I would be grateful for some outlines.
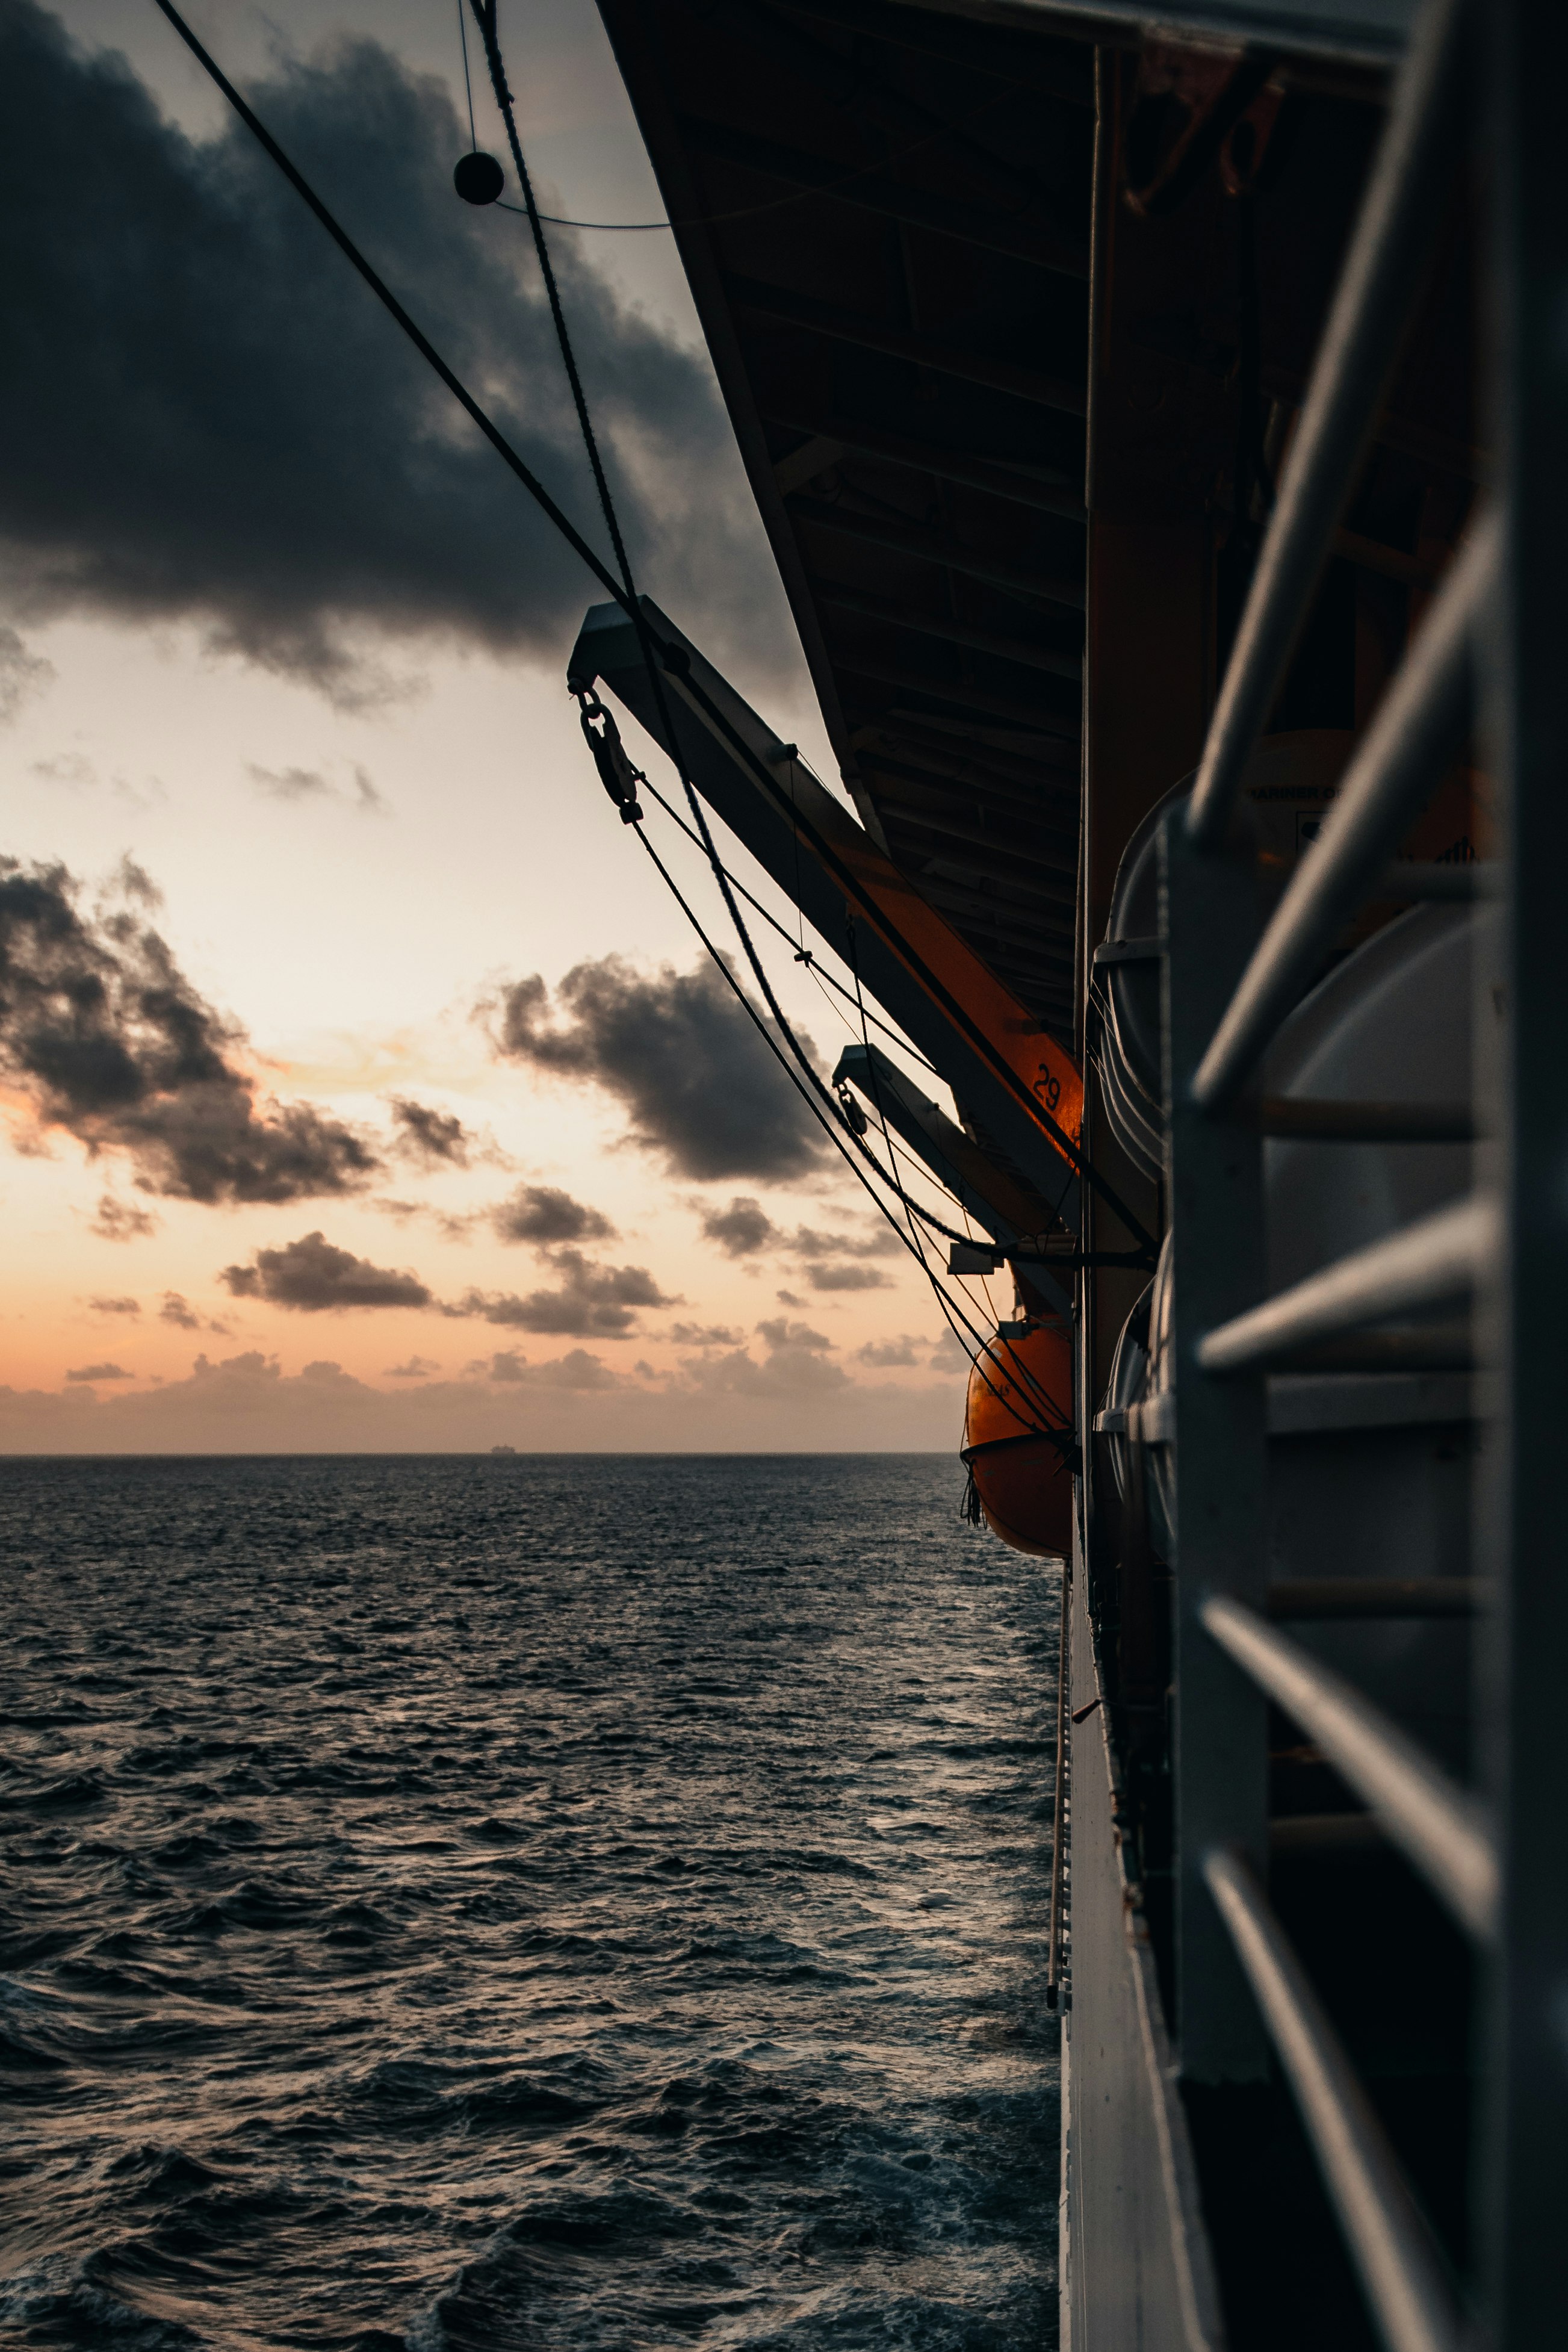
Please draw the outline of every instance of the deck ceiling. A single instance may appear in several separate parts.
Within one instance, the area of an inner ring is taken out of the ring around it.
[[[905,872],[1044,1024],[1071,1038],[1084,589],[1084,433],[1093,116],[1092,51],[1083,42],[859,0],[600,0],[677,236],[740,446],[791,604],[842,774],[862,815]]]

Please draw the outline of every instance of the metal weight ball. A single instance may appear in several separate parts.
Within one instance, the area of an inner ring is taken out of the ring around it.
[[[475,151],[461,157],[454,170],[454,184],[457,194],[465,202],[476,206],[487,205],[497,199],[505,184],[505,175],[498,160],[486,152]]]

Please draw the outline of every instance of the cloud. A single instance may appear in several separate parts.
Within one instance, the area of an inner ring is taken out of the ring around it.
[[[202,1319],[181,1294],[173,1291],[166,1291],[159,1311],[160,1320],[183,1329],[193,1330],[200,1328]]]
[[[637,972],[617,955],[575,966],[556,990],[553,1014],[546,984],[538,975],[513,983],[489,1007],[498,1052],[544,1071],[599,1085],[621,1101],[630,1116],[632,1140],[662,1157],[673,1173],[703,1181],[747,1176],[779,1182],[811,1171],[823,1155],[821,1131],[716,969],[706,961],[684,974],[666,965],[652,975]]]
[[[810,1287],[820,1292],[860,1292],[891,1286],[890,1277],[882,1270],[862,1265],[811,1263],[806,1268],[806,1278]]]
[[[68,1370],[66,1379],[68,1383],[82,1384],[133,1380],[137,1375],[112,1362],[104,1362],[77,1369]]]
[[[120,1201],[107,1192],[100,1197],[89,1228],[98,1237],[122,1243],[151,1235],[158,1229],[160,1221],[152,1213]]]
[[[395,1131],[394,1149],[402,1156],[428,1170],[445,1165],[467,1169],[475,1141],[459,1117],[435,1109],[407,1097],[394,1097],[388,1099]]]
[[[769,1349],[776,1350],[785,1348],[800,1348],[821,1352],[833,1350],[836,1344],[826,1336],[801,1323],[791,1323],[782,1317],[760,1320],[755,1328]]]
[[[441,1369],[439,1363],[414,1353],[402,1364],[387,1368],[386,1377],[401,1380],[425,1380]]]
[[[804,1225],[798,1227],[789,1244],[794,1254],[805,1259],[881,1256],[898,1256],[904,1246],[898,1233],[880,1219],[870,1230],[859,1234],[823,1234]]]
[[[886,1369],[915,1366],[923,1360],[916,1353],[916,1349],[924,1349],[927,1343],[911,1335],[902,1335],[895,1339],[883,1341],[867,1340],[856,1352],[856,1360],[874,1368]]]
[[[678,1322],[670,1328],[667,1337],[674,1345],[706,1348],[716,1346],[736,1347],[743,1344],[743,1333],[730,1327],[718,1325],[704,1326],[688,1322]]]
[[[31,762],[28,772],[46,782],[64,784],[74,789],[97,784],[97,773],[91,762],[83,754],[68,752]]]
[[[0,80],[8,97],[4,259],[10,365],[0,394],[0,526],[14,596],[26,614],[91,611],[140,622],[193,621],[212,644],[355,705],[387,690],[366,636],[448,638],[555,662],[570,641],[588,588],[580,564],[408,344],[244,127],[226,115],[213,140],[194,142],[164,119],[121,57],[84,54],[33,0],[12,0],[0,14]],[[468,143],[444,88],[361,38],[278,63],[246,96],[537,473],[589,523],[573,410],[527,236],[509,215],[472,210],[453,196],[450,162]],[[552,254],[632,553],[667,605],[699,579],[716,614],[766,645],[778,608],[707,363],[619,301],[582,241],[556,231]]]
[[[745,1349],[685,1360],[684,1370],[687,1381],[700,1391],[727,1391],[744,1395],[785,1398],[827,1390],[848,1390],[854,1385],[842,1368],[827,1360],[835,1345],[825,1335],[804,1324],[776,1317],[761,1321],[756,1328],[767,1352],[761,1365]]]
[[[788,1307],[801,1309],[807,1303],[796,1294],[787,1289],[776,1290],[776,1297],[779,1302]]]
[[[470,1368],[493,1382],[583,1391],[595,1391],[623,1386],[625,1380],[591,1353],[577,1347],[562,1357],[534,1363],[510,1350],[501,1351]]]
[[[768,1252],[789,1252],[806,1262],[807,1280],[817,1290],[862,1290],[886,1286],[885,1276],[842,1264],[843,1259],[898,1255],[901,1245],[898,1234],[882,1223],[861,1234],[829,1234],[801,1224],[790,1236],[777,1227],[754,1196],[736,1195],[727,1208],[701,1212],[702,1234],[733,1259],[743,1259]]]
[[[960,1423],[962,1386],[954,1379],[847,1381],[820,1351],[804,1350],[804,1373],[788,1351],[735,1350],[671,1377],[629,1379],[607,1389],[561,1386],[561,1373],[538,1365],[539,1378],[513,1382],[480,1377],[360,1381],[329,1360],[287,1374],[276,1359],[252,1349],[217,1361],[199,1355],[187,1377],[20,1390],[0,1385],[0,1453],[36,1454],[316,1454],[380,1451],[481,1453],[498,1443],[550,1452],[882,1452],[931,1448],[946,1459],[934,1491],[939,1510],[956,1506],[962,1473],[951,1462]],[[570,1377],[580,1370],[570,1355],[555,1360]]]
[[[321,771],[292,767],[274,771],[254,762],[246,762],[246,771],[258,792],[265,796],[285,803],[298,803],[311,799],[339,800],[350,798]],[[386,803],[363,766],[356,763],[353,769],[354,787],[352,804],[361,814],[385,814]]]
[[[126,1318],[139,1317],[141,1311],[140,1302],[136,1297],[129,1296],[94,1296],[88,1302],[92,1312],[101,1315]]]
[[[62,866],[25,867],[14,858],[0,858],[0,1069],[18,1085],[42,1124],[65,1129],[95,1152],[114,1149],[130,1156],[146,1192],[202,1202],[280,1202],[354,1190],[379,1164],[364,1138],[307,1105],[257,1104],[255,1086],[234,1064],[241,1034],[198,996],[159,934],[141,919],[153,887],[130,861],[123,863],[110,896],[92,916],[79,911],[79,887]]]
[[[491,1222],[497,1237],[504,1242],[548,1245],[611,1237],[616,1229],[601,1213],[577,1201],[560,1188],[524,1184],[491,1212]]]
[[[26,701],[46,689],[56,675],[52,663],[31,653],[15,628],[0,624],[0,726],[15,719]]]
[[[443,1309],[448,1316],[478,1318],[491,1324],[549,1335],[625,1338],[636,1328],[635,1308],[679,1304],[663,1293],[647,1269],[633,1266],[612,1267],[594,1264],[575,1248],[564,1247],[553,1252],[550,1263],[561,1278],[558,1289],[538,1289],[525,1297],[470,1289],[460,1301]]]
[[[274,771],[247,761],[247,772],[257,789],[266,796],[286,802],[297,802],[311,797],[334,796],[334,789],[323,772],[294,767]]]
[[[149,912],[160,911],[165,904],[164,894],[152,877],[130,853],[125,852],[110,877],[109,889]]]
[[[754,1196],[734,1196],[727,1209],[706,1211],[702,1215],[702,1234],[729,1256],[737,1259],[755,1255],[779,1244],[783,1238]]]
[[[380,1268],[330,1244],[319,1230],[279,1248],[256,1250],[252,1265],[229,1265],[218,1276],[235,1297],[258,1298],[292,1310],[313,1312],[364,1308],[427,1307],[434,1302],[429,1289],[414,1274]]]

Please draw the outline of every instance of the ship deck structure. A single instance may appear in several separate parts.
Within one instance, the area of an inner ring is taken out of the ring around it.
[[[1568,680],[1563,661],[1568,150],[1557,128],[1568,26],[1539,0],[1257,0],[1164,10],[1031,0],[601,0],[821,705],[846,800],[821,786],[655,605],[596,607],[571,656],[573,690],[634,716],[950,1094],[951,1108],[868,1033],[832,1075],[846,1132],[899,1144],[953,1205],[952,1272],[1011,1268],[1018,1303],[976,1358],[967,1447],[978,1511],[1025,1549],[1066,1554],[1052,1973],[1063,2003],[1062,2339],[1076,2352],[1291,2352],[1297,2345],[1512,2352],[1568,2339],[1560,2206],[1568,2177],[1568,1758],[1559,1728],[1568,1589],[1555,1560],[1556,1363],[1568,1306],[1563,872],[1568,867]]]

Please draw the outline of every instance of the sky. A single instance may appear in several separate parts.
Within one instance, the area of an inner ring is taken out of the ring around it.
[[[0,386],[0,1451],[956,1449],[966,1368],[924,1275],[813,1126],[601,789],[563,684],[567,650],[597,589],[228,111],[150,0],[0,1],[0,219],[10,316]],[[456,0],[192,0],[190,23],[587,536],[602,538],[524,220],[458,201],[450,171],[468,142]],[[551,248],[639,580],[827,781],[836,772],[669,236],[555,230]],[[580,221],[656,220],[659,195],[591,0],[503,0],[500,33],[543,208]],[[826,1071],[859,1028],[777,937],[767,958],[783,1004]],[[650,826],[716,937],[732,945],[711,878],[662,819]],[[478,143],[505,151],[482,76],[474,87]],[[791,912],[731,844],[737,870],[792,929]],[[664,785],[674,781],[628,720],[627,742]]]

